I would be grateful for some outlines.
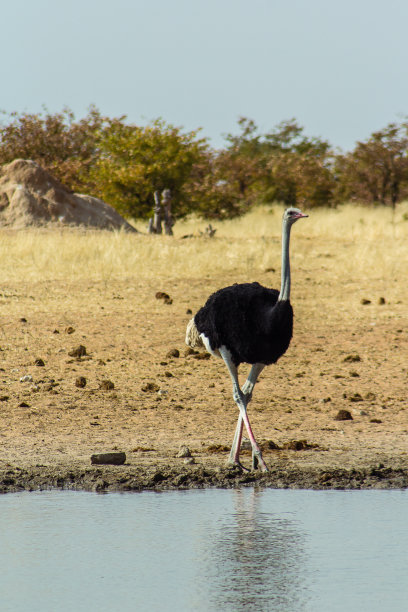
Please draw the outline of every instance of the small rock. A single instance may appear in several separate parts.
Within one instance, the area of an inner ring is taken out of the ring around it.
[[[159,385],[158,385],[154,382],[149,382],[147,383],[140,389],[144,392],[158,392],[160,389]]]
[[[109,453],[105,453],[93,454],[91,457],[91,464],[98,465],[108,464],[113,465],[121,465],[125,463],[126,459],[126,454],[123,452],[111,452]]]
[[[156,299],[161,299],[167,304],[172,304],[172,300],[168,294],[160,291],[155,294]]]
[[[190,449],[185,445],[181,445],[179,449],[179,451],[177,455],[178,458],[189,458],[192,456],[191,453]]]
[[[202,352],[204,353],[198,353],[192,357],[195,359],[200,360],[206,360],[210,359],[211,356],[210,353]]]
[[[384,297],[380,297],[378,301],[379,306],[380,305],[384,305],[386,302],[385,298]]]
[[[33,381],[33,377],[30,375],[25,375],[20,378],[20,382],[31,382]]]
[[[371,420],[370,418],[370,423],[374,423],[381,424],[382,422],[382,420],[377,418],[372,418]]]
[[[184,356],[196,355],[199,352],[190,347],[187,347],[184,352]]]
[[[75,386],[79,388],[83,388],[86,386],[87,382],[86,378],[82,376],[80,376],[76,378],[75,382]]]
[[[355,355],[349,355],[345,357],[343,361],[347,363],[359,362],[361,361],[361,357],[357,354],[353,354]]]
[[[108,380],[104,380],[99,384],[99,388],[102,390],[113,390],[115,387],[114,383],[112,381]]]
[[[166,370],[164,374],[165,376],[165,377],[169,378],[174,376],[171,372],[167,371]]]
[[[348,397],[349,401],[354,402],[358,402],[363,401],[363,398],[360,393],[356,392],[354,394],[348,395]]]
[[[339,421],[348,420],[353,420],[353,418],[350,412],[347,410],[341,409],[343,410],[340,410],[334,418],[334,419]]]
[[[360,376],[358,372],[354,371],[350,371],[349,373],[350,377],[358,377]]]
[[[369,401],[374,401],[376,398],[376,394],[370,391],[365,395],[365,399]]]
[[[21,402],[19,405],[19,407],[28,408],[29,406],[30,405],[25,402]]]
[[[189,308],[186,310],[186,314],[191,315],[192,314],[192,310]]]
[[[20,320],[20,322],[25,323],[27,323],[27,319],[25,317],[21,317]]]
[[[75,329],[71,326],[67,326],[69,327],[66,327],[64,331],[65,331],[65,333],[70,335],[71,334],[75,332]]]
[[[370,300],[366,298],[362,298],[361,300],[361,304],[364,305],[366,305],[371,304],[371,300]]]
[[[1,402],[6,401],[8,401],[9,397],[10,396],[4,395],[2,396],[0,396],[0,400]]]
[[[265,449],[274,450],[280,450],[280,448],[276,443],[271,440],[269,440],[265,442],[263,446]]]
[[[77,358],[85,356],[87,354],[86,349],[86,347],[82,345],[79,345],[79,346],[75,348],[68,352],[68,355],[73,357],[77,357]]]
[[[45,364],[43,360],[44,359],[38,358],[34,361],[34,365],[42,367],[46,365]]]
[[[298,451],[311,449],[316,447],[316,445],[310,444],[305,440],[293,440],[284,444],[282,448],[285,449]]]
[[[171,357],[178,358],[179,358],[180,354],[179,350],[175,348],[170,350],[169,350],[166,355],[166,357],[171,358]]]
[[[192,465],[190,464],[195,464],[195,460],[194,457],[188,457],[186,458],[185,458],[183,463],[185,464]]]

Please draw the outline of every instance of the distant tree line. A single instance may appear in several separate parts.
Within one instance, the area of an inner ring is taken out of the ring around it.
[[[186,132],[159,119],[144,127],[128,124],[125,116],[111,118],[102,116],[97,108],[91,106],[86,117],[77,121],[71,110],[65,109],[60,113],[21,114],[15,113],[5,115],[0,125],[0,165],[18,158],[32,159],[50,172],[71,190],[96,196],[111,204],[122,214],[136,218],[146,218],[152,215],[154,192],[171,189],[174,213],[178,218],[192,212],[207,218],[229,218],[243,214],[255,204],[277,201],[296,206],[333,206],[346,201],[393,206],[408,196],[408,122],[391,123],[382,130],[372,134],[366,142],[357,142],[353,151],[347,153],[335,152],[328,142],[319,138],[308,138],[295,119],[283,121],[267,134],[260,134],[257,125],[249,118],[239,118],[237,135],[227,134],[225,147],[218,150],[211,148],[207,139],[199,136],[199,130]]]

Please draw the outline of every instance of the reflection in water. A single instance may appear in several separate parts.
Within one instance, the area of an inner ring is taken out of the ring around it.
[[[295,520],[260,511],[259,504],[263,492],[251,490],[233,490],[235,511],[232,516],[226,516],[220,520],[216,529],[208,540],[206,557],[211,567],[203,569],[212,584],[210,597],[211,609],[226,610],[298,610],[302,608],[307,598],[307,593],[303,568],[306,566],[305,537],[296,527]]]

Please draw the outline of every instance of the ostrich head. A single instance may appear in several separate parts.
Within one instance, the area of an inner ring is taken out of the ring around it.
[[[309,216],[305,214],[298,208],[291,207],[291,208],[286,209],[283,216],[283,221],[284,223],[288,223],[291,225],[296,221],[301,218],[305,218]]]

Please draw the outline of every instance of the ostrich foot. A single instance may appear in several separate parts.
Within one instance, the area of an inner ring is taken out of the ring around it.
[[[244,466],[242,464],[239,460],[229,459],[227,461],[227,466],[232,468],[233,467],[237,467],[241,469],[242,471],[246,472],[250,472],[250,470]]]
[[[260,468],[262,472],[267,472],[269,471],[266,465],[260,452],[259,453],[255,451],[252,455],[252,469],[254,470],[258,470],[256,469]]]

